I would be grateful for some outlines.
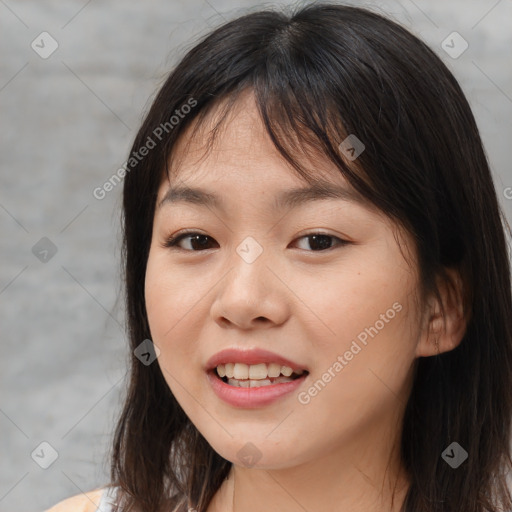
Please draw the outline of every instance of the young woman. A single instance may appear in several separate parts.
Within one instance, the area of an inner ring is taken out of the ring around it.
[[[361,8],[313,3],[287,14],[268,10],[245,15],[218,28],[188,52],[166,80],[136,136],[124,178],[123,222],[127,312],[132,358],[130,385],[113,444],[111,485],[65,501],[51,511],[97,510],[137,511],[257,512],[261,511],[472,512],[512,510],[506,476],[511,467],[512,351],[510,267],[505,232],[510,233],[499,206],[476,123],[459,85],[443,63],[425,44],[395,23]]]

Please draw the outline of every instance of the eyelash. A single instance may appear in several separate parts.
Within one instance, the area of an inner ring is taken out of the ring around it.
[[[182,240],[188,237],[192,237],[193,235],[197,235],[211,239],[213,239],[207,235],[201,233],[190,231],[192,232],[183,232],[169,238],[164,242],[163,247],[165,248],[182,250],[188,252],[203,252],[200,250],[194,250],[184,249],[176,245]],[[303,238],[307,238],[315,236],[321,236],[325,237],[330,238],[339,242],[337,245],[342,247],[350,244],[350,242],[335,236],[320,232],[313,232],[301,236],[296,240],[299,240]],[[306,252],[325,252],[336,248],[336,246],[334,246],[323,249],[316,251],[311,250]]]

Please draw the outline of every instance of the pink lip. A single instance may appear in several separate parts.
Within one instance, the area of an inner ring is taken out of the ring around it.
[[[267,405],[275,401],[281,397],[295,391],[304,381],[309,373],[304,373],[298,378],[292,381],[253,388],[234,387],[222,381],[216,374],[216,370],[211,370],[207,372],[207,377],[214,391],[218,397],[233,406],[242,408],[251,409]]]
[[[264,363],[268,364],[273,363],[279,364],[290,367],[297,372],[301,370],[308,370],[306,367],[292,361],[272,352],[260,349],[252,349],[244,350],[233,348],[220,351],[211,357],[207,362],[204,370],[209,371],[215,368],[220,364],[233,363],[243,363],[248,365],[255,364]]]

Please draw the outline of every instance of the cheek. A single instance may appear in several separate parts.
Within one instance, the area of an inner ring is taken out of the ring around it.
[[[375,257],[370,257],[361,251],[361,255],[352,255],[337,268],[326,268],[309,275],[301,274],[300,279],[294,280],[292,274],[288,278],[291,287],[301,299],[304,306],[301,316],[303,325],[315,330],[316,334],[315,338],[325,350],[329,347],[342,349],[345,343],[361,334],[363,342],[365,329],[377,323],[377,329],[380,334],[388,333],[392,337],[391,333],[397,329],[399,323],[405,318],[412,320],[411,297],[415,287],[414,278],[408,270],[398,265],[392,254],[388,255],[380,250]]]
[[[199,299],[200,290],[171,268],[165,254],[157,254],[150,251],[145,278],[145,300],[147,313],[152,335],[157,339],[165,342],[165,338],[170,337],[177,323],[183,320],[192,307]]]
[[[180,292],[181,284],[171,278],[172,274],[166,266],[164,261],[150,252],[146,273],[145,284],[145,297],[146,309],[152,340],[160,350],[158,361],[168,382],[169,374],[175,374],[175,369],[173,363],[175,357],[170,357],[170,353],[176,356],[182,345],[173,342],[179,326],[179,319],[185,315],[183,300],[177,300],[183,296]]]
[[[180,391],[175,383],[187,382],[187,386],[194,385],[198,380],[193,371],[201,367],[200,354],[196,341],[201,339],[201,323],[193,320],[199,314],[203,314],[201,298],[204,294],[204,290],[199,289],[170,268],[165,254],[155,254],[150,252],[146,273],[145,286],[145,296],[146,308],[152,340],[160,350],[158,361],[165,379],[178,398]]]
[[[392,308],[393,303],[387,300],[397,298],[392,294],[381,303],[374,298],[362,309],[348,307],[329,319],[337,336],[324,336],[317,340],[315,348],[318,356],[310,384],[298,398],[301,404],[305,404],[304,411],[315,423],[330,431],[334,437],[341,431],[348,436],[357,436],[365,425],[379,425],[387,415],[394,415],[402,403],[406,403],[409,390],[412,365],[414,361],[414,347],[409,320],[409,307],[402,298],[400,312]],[[381,321],[380,314],[386,319]],[[333,410],[340,413],[333,415]]]
[[[354,400],[359,403],[358,408],[370,407],[367,412],[400,391],[406,383],[414,358],[415,343],[418,335],[415,304],[413,300],[416,283],[415,278],[408,267],[402,264],[394,252],[379,250],[374,255],[367,253],[367,257],[352,258],[343,268],[330,274],[328,279],[320,274],[302,283],[303,296],[307,297],[305,314],[313,320],[302,324],[308,327],[310,339],[314,339],[314,349],[317,355],[316,373],[315,378],[320,379],[319,389],[328,381],[329,390],[323,398],[345,405],[352,404]]]
[[[145,280],[145,301],[147,314],[152,336],[156,339],[160,339],[164,331],[165,325],[167,325],[169,320],[168,316],[174,310],[170,307],[171,303],[175,302],[173,297],[176,292],[169,279],[164,267],[154,255],[150,252],[147,265]]]

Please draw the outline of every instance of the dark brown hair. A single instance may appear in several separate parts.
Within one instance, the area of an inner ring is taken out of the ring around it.
[[[417,358],[413,387],[403,418],[401,457],[412,481],[402,510],[410,512],[492,512],[512,507],[512,499],[506,484],[506,472],[511,469],[510,444],[512,409],[512,309],[510,271],[505,232],[511,232],[500,209],[477,126],[460,86],[442,61],[424,43],[396,23],[365,9],[322,3],[300,6],[290,13],[271,9],[244,15],[217,28],[193,47],[170,73],[145,118],[133,144],[124,184],[123,209],[125,286],[129,337],[132,351],[145,339],[151,339],[144,299],[144,282],[158,188],[165,172],[170,173],[175,142],[194,118],[200,124],[224,99],[226,114],[243,91],[252,91],[269,137],[282,155],[304,179],[314,183],[315,175],[304,168],[297,156],[306,146],[328,157],[351,185],[386,215],[411,233],[416,244],[422,298],[438,292],[438,283],[449,279],[446,269],[458,270],[464,288],[464,309],[469,319],[464,337],[458,348],[435,357]],[[157,363],[145,366],[132,354],[128,393],[114,436],[111,482],[120,489],[120,509],[153,512],[174,506],[184,511],[188,505],[204,512],[232,465],[216,453],[193,425],[172,394]],[[349,134],[355,134],[367,147],[358,159],[357,171],[343,159],[338,145]],[[453,470],[440,455],[455,440],[470,454],[461,466]],[[157,144],[141,159],[133,156],[152,139]],[[169,120],[180,111],[179,122]]]

